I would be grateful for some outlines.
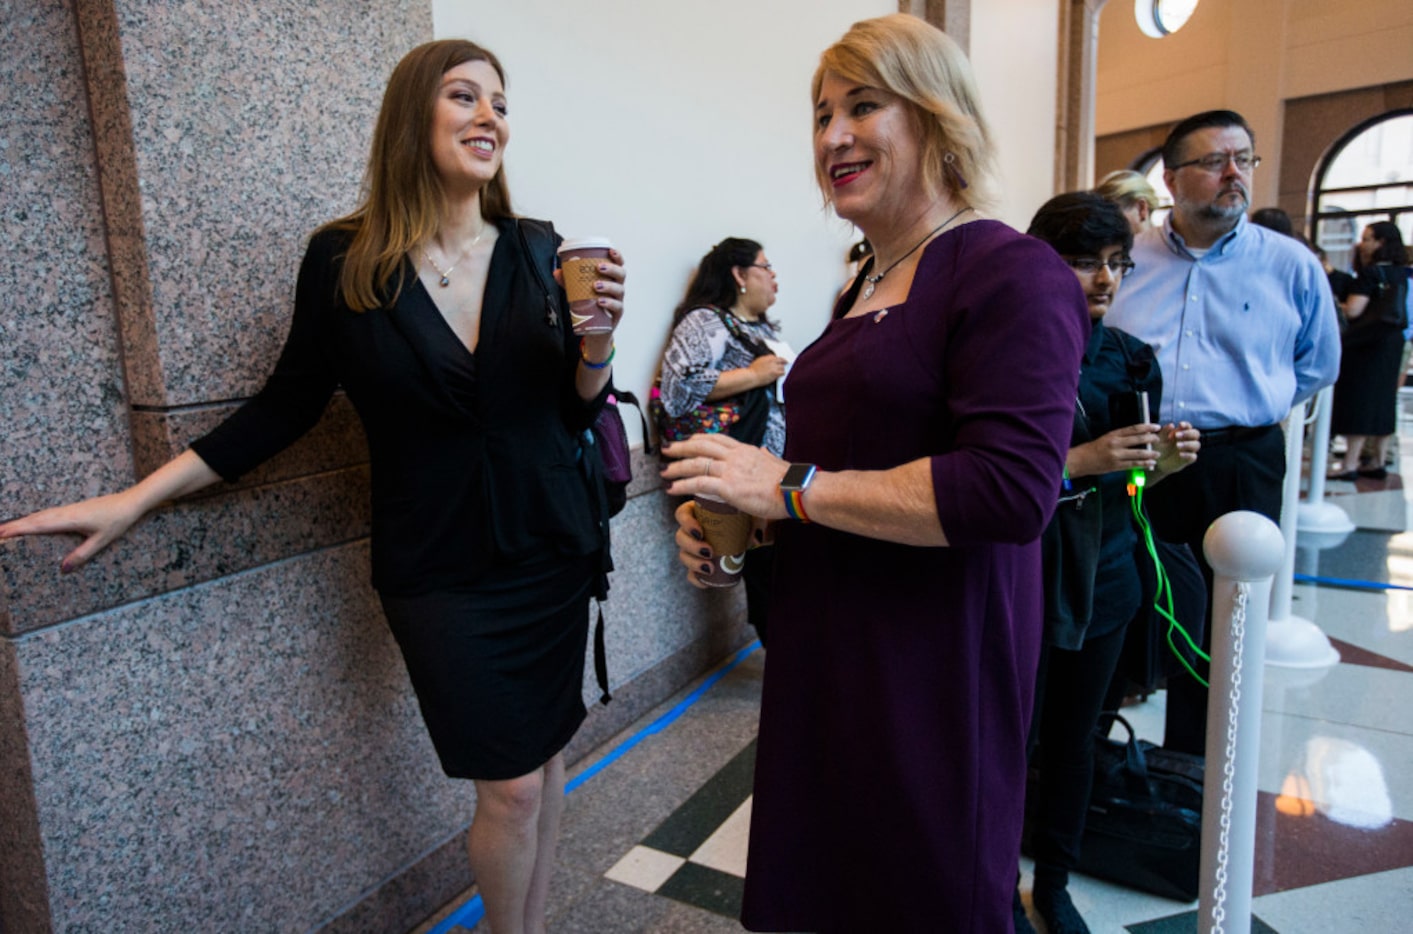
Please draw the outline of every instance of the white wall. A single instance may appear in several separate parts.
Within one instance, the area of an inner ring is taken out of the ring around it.
[[[1025,230],[1036,209],[1054,194],[1054,179],[1058,54],[1058,5],[1056,0],[972,0],[970,53],[981,94],[983,110],[992,127],[1000,154],[1002,203],[997,216],[1018,229]]]
[[[564,235],[603,234],[611,237],[628,258],[628,312],[618,338],[615,380],[645,396],[669,328],[671,315],[700,256],[724,236],[744,236],[762,241],[779,277],[780,295],[771,315],[782,320],[788,340],[800,350],[822,330],[843,277],[853,228],[823,210],[812,172],[810,81],[820,53],[857,20],[896,11],[892,0],[723,0],[713,3],[652,3],[636,0],[475,2],[439,0],[433,4],[435,35],[469,37],[494,51],[506,68],[512,134],[505,161],[517,212],[551,219]]]

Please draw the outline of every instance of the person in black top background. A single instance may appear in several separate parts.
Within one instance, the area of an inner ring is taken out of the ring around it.
[[[1129,268],[1133,234],[1121,208],[1096,194],[1086,192],[1057,195],[1040,208],[1027,233],[1049,243],[1075,271],[1087,299],[1092,328],[1081,365],[1074,434],[1066,458],[1062,500],[1046,536],[1046,623],[1031,736],[1041,777],[1039,806],[1030,826],[1035,865],[1033,903],[1052,934],[1078,934],[1089,930],[1067,894],[1068,871],[1077,867],[1093,775],[1093,737],[1130,623],[1139,615],[1146,594],[1134,555],[1140,542],[1128,501],[1127,486],[1131,470],[1144,470],[1149,486],[1194,461],[1200,444],[1198,431],[1189,424],[1115,423],[1110,400],[1146,391],[1151,412],[1158,411],[1162,385],[1160,369],[1151,347],[1126,333],[1103,325],[1103,319]],[[1050,559],[1055,527],[1074,509],[1074,517],[1094,518],[1100,531],[1097,554],[1089,554],[1084,569],[1069,563],[1060,571]],[[1083,606],[1055,606],[1070,594],[1052,577],[1059,573],[1087,575],[1083,590],[1093,598]],[[1033,932],[1018,893],[1012,907],[1017,932]]]
[[[1408,283],[1408,274],[1404,267],[1407,259],[1400,229],[1393,222],[1381,221],[1365,226],[1355,250],[1355,276],[1339,305],[1348,325],[1341,336],[1342,351],[1339,373],[1334,389],[1330,433],[1345,436],[1347,447],[1341,466],[1330,467],[1332,478],[1351,482],[1361,476],[1379,480],[1386,479],[1389,449],[1398,421],[1397,393],[1401,383]],[[1367,445],[1368,464],[1361,463]]]
[[[532,268],[526,235],[554,236],[547,224],[521,221],[513,215],[501,160],[510,134],[503,68],[491,53],[466,40],[442,40],[414,48],[396,67],[385,90],[359,209],[315,231],[300,269],[292,328],[274,371],[260,393],[191,448],[129,489],[0,524],[0,538],[69,532],[84,538],[60,565],[66,573],[80,567],[157,505],[217,482],[234,479],[289,445],[316,423],[333,392],[342,385],[359,414],[368,439],[372,473],[372,576],[407,666],[435,747],[448,775],[476,780],[477,809],[468,838],[469,855],[495,934],[541,931],[563,800],[565,746],[585,716],[581,693],[590,595],[603,586],[607,524],[583,468],[579,440],[608,393],[613,335],[573,336],[562,290],[546,299]],[[613,251],[594,285],[616,326],[622,315],[623,258]]]

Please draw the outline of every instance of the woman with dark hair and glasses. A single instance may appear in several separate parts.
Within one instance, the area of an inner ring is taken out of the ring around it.
[[[1062,194],[1040,207],[1027,233],[1051,245],[1072,269],[1085,293],[1092,327],[1081,366],[1074,425],[1057,512],[1042,539],[1046,580],[1046,620],[1031,731],[1032,761],[1040,765],[1040,796],[1030,831],[1036,866],[1032,901],[1052,934],[1076,934],[1089,931],[1067,893],[1068,872],[1077,867],[1092,782],[1094,735],[1131,621],[1144,618],[1145,583],[1135,556],[1141,542],[1126,490],[1132,471],[1144,471],[1149,485],[1193,462],[1200,446],[1198,431],[1186,422],[1161,427],[1150,418],[1124,424],[1125,401],[1146,392],[1150,412],[1157,412],[1162,389],[1160,370],[1151,347],[1124,332],[1104,326],[1103,319],[1132,263],[1127,254],[1134,240],[1130,225],[1120,207],[1093,192]],[[1034,933],[1017,892],[1012,906],[1016,931]],[[1088,536],[1092,550],[1074,548],[1077,533]],[[1189,579],[1201,579],[1189,557]]]
[[[661,365],[659,400],[666,420],[678,419],[702,405],[732,403],[739,420],[722,428],[730,436],[782,456],[785,442],[785,412],[777,384],[787,372],[787,360],[775,351],[784,348],[778,323],[766,316],[778,293],[777,279],[761,245],[752,239],[730,237],[719,242],[701,260],[685,296],[674,313],[673,328]],[[773,547],[763,546],[748,551],[741,573],[746,588],[748,620],[766,644],[766,611]]]
[[[1387,477],[1386,465],[1390,440],[1397,426],[1397,392],[1407,318],[1408,271],[1404,268],[1407,258],[1401,232],[1393,222],[1383,221],[1366,226],[1355,249],[1355,279],[1340,307],[1349,323],[1342,337],[1342,355],[1333,400],[1330,432],[1344,436],[1348,445],[1341,467],[1332,470],[1332,478],[1351,482],[1361,476],[1382,480]],[[1369,466],[1361,465],[1361,455],[1368,441],[1373,441]]]

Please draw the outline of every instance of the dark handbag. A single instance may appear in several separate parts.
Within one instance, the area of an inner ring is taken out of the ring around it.
[[[1114,719],[1129,732],[1126,743],[1095,737],[1094,780],[1081,848],[1079,871],[1170,899],[1193,902],[1198,896],[1204,757],[1164,749],[1136,738],[1131,725],[1120,715],[1106,713],[1100,720]]]

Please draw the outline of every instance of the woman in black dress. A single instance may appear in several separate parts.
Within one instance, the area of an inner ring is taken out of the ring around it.
[[[1389,442],[1397,426],[1398,372],[1402,362],[1408,281],[1405,250],[1400,229],[1392,222],[1380,222],[1366,226],[1355,251],[1356,278],[1340,307],[1349,323],[1342,337],[1342,352],[1339,375],[1334,391],[1330,432],[1345,436],[1347,447],[1342,466],[1332,471],[1332,479],[1353,480],[1362,475],[1376,479],[1385,479]],[[1370,466],[1361,467],[1361,454],[1369,440],[1373,441]]]
[[[300,269],[292,328],[275,370],[260,393],[190,449],[128,490],[54,509],[0,525],[0,537],[75,532],[85,540],[62,561],[65,572],[78,568],[160,503],[245,472],[296,440],[316,422],[336,387],[344,388],[365,425],[372,468],[372,574],[446,774],[475,780],[478,804],[467,842],[471,860],[495,934],[541,931],[563,800],[563,750],[585,715],[581,692],[590,594],[603,584],[607,528],[580,464],[579,434],[590,424],[608,389],[613,335],[573,336],[562,290],[542,291],[551,270],[532,270],[532,240],[548,252],[553,228],[513,216],[501,162],[509,134],[503,70],[492,54],[465,40],[444,40],[417,47],[396,67],[385,93],[368,165],[366,198],[356,211],[315,231]],[[622,313],[622,257],[600,264],[599,301],[617,323]]]

